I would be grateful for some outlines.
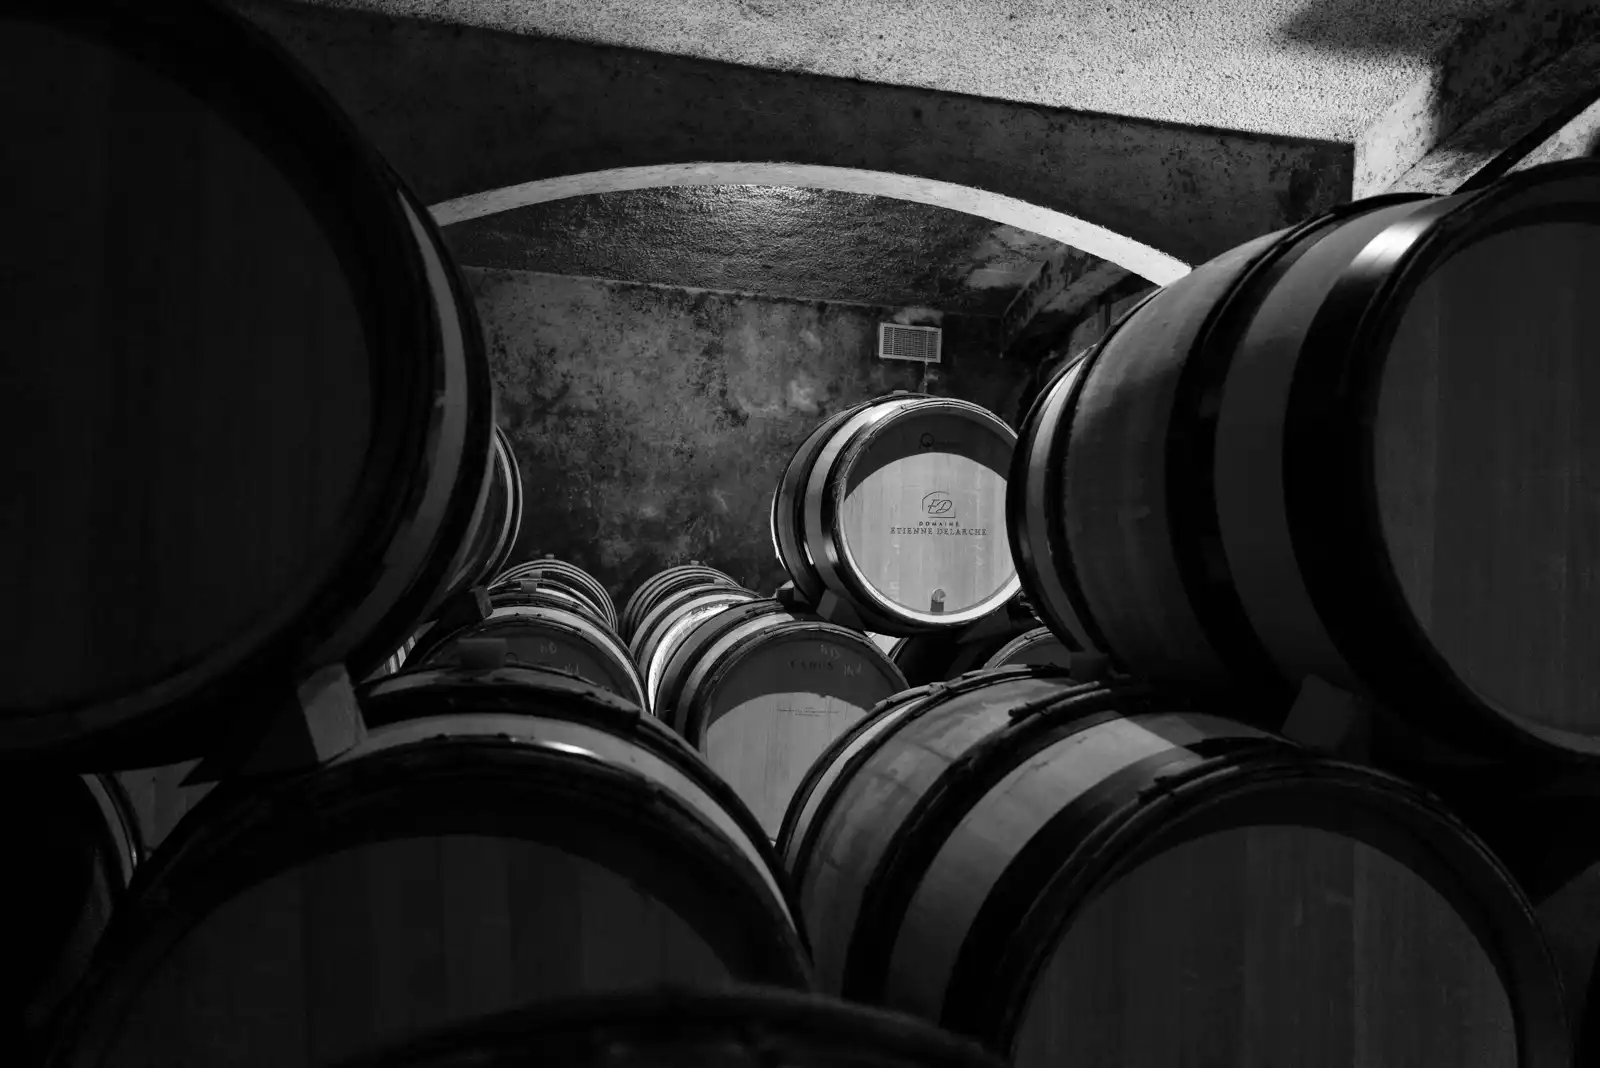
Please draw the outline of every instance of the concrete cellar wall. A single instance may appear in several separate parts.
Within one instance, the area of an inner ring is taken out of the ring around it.
[[[771,548],[767,520],[771,491],[794,447],[827,415],[891,389],[923,389],[923,365],[877,359],[877,325],[885,320],[943,326],[943,365],[928,369],[927,392],[971,400],[1009,419],[1031,369],[997,357],[997,321],[851,304],[784,300],[721,292],[609,282],[529,272],[464,268],[482,319],[504,424],[523,468],[526,513],[516,559],[550,553],[588,569],[621,598],[655,571],[694,559],[719,567],[765,594],[786,580]]]

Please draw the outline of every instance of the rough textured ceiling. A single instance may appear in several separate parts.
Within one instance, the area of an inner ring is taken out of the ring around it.
[[[1458,20],[1519,2],[1515,0],[316,0],[320,3],[775,68],[1184,124],[1348,141],[1429,67],[1428,56]]]
[[[997,317],[1058,243],[1042,236],[954,211],[898,200],[815,190],[738,186],[665,188],[581,196],[534,205],[448,226],[444,232],[458,260],[464,264],[798,298],[933,308],[952,313]]]

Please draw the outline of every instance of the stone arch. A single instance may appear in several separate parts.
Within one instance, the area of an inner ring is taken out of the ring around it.
[[[459,197],[433,205],[430,210],[440,226],[547,201],[597,193],[669,186],[714,185],[792,186],[890,197],[959,211],[1048,236],[1113,263],[1163,286],[1189,272],[1190,266],[1171,255],[1135,239],[1064,212],[986,190],[923,177],[827,165],[768,162],[703,162],[616,168],[535,180]]]

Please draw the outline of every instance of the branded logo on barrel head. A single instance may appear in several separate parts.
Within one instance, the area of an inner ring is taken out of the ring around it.
[[[890,535],[988,536],[988,527],[963,527],[958,517],[953,496],[949,491],[935,490],[923,496],[921,502],[922,516],[907,525],[893,525],[888,528]]]
[[[925,432],[920,436],[919,443],[920,447],[925,450],[932,449],[936,443],[934,435],[930,432]]]

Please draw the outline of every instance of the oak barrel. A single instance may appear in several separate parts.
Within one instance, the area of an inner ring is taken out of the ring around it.
[[[1048,627],[1037,627],[1013,638],[996,651],[983,663],[983,669],[989,670],[1012,665],[1044,665],[1068,669],[1071,665],[1071,651]]]
[[[1382,772],[1325,758],[1180,698],[1126,685],[1075,684],[1052,668],[1013,666],[902,694],[834,744],[798,793],[778,843],[791,872],[823,989],[915,1013],[983,1040],[1021,1066],[1075,1064],[1170,1068],[1191,1064],[1351,1066],[1567,1066],[1569,1045],[1555,970],[1526,900],[1500,862],[1429,793]]]
[[[546,554],[542,558],[528,560],[498,573],[491,584],[498,585],[533,581],[566,591],[589,606],[596,619],[614,633],[618,627],[618,614],[613,601],[605,587],[591,574],[575,565]]]
[[[145,851],[135,812],[116,778],[104,774],[22,773],[0,777],[0,810],[8,816],[4,840],[8,893],[0,942],[0,1053],[10,1060],[34,1043],[36,1035],[79,982],[116,904]]]
[[[652,697],[654,714],[698,748],[712,768],[734,787],[770,836],[776,836],[791,795],[818,755],[840,734],[881,702],[908,687],[902,674],[867,636],[811,615],[793,612],[774,600],[763,599],[733,605],[696,623],[683,639],[657,656],[661,669]]]
[[[359,696],[371,732],[354,748],[315,769],[260,784],[223,783],[203,800],[146,866],[111,928],[71,1018],[64,1021],[52,1063],[61,1066],[291,1068],[360,1055],[411,1032],[561,996],[671,984],[716,985],[732,980],[796,988],[808,985],[806,956],[769,843],[747,810],[684,741],[631,704],[569,678],[523,669],[409,672],[365,686]]]
[[[733,606],[761,599],[755,592],[742,588],[728,587],[714,581],[679,589],[658,599],[655,606],[639,625],[630,643],[630,648],[649,689],[652,684],[650,680],[659,678],[661,668],[660,655],[684,636],[698,622]]]
[[[7,167],[0,296],[12,417],[0,422],[8,516],[28,519],[3,525],[6,672],[0,683],[0,755],[30,761],[55,756],[81,770],[196,757],[317,667],[344,662],[358,679],[377,667],[447,589],[459,548],[470,539],[490,462],[492,394],[476,312],[429,216],[326,94],[270,39],[219,5],[189,0],[154,5],[108,0],[19,0],[0,11],[0,122],[26,154]]]
[[[495,424],[493,435],[493,463],[482,512],[473,537],[464,548],[462,564],[453,588],[459,590],[493,581],[505,569],[520,534],[523,510],[523,494],[520,470],[509,437],[501,427]]]
[[[613,632],[570,604],[551,597],[551,590],[531,585],[527,590],[498,587],[489,596],[492,610],[484,620],[442,634],[436,626],[422,636],[405,661],[413,668],[460,666],[466,643],[482,639],[498,639],[506,642],[506,663],[512,666],[550,670],[569,674],[641,707],[647,707],[643,682],[627,648]]]
[[[798,593],[815,605],[828,590],[851,605],[869,630],[894,636],[967,625],[1006,603],[1020,589],[1005,532],[1005,483],[1016,436],[1009,426],[982,406],[951,398],[893,393],[832,416],[817,427],[791,457],[774,492],[770,514],[773,541]]]
[[[631,642],[643,621],[654,610],[661,599],[683,589],[710,584],[739,589],[744,588],[734,578],[719,570],[694,561],[668,568],[651,576],[636,589],[627,602],[621,614],[618,632],[624,639]]]
[[[899,639],[887,652],[912,687],[947,680],[990,665],[990,661],[1015,639],[1038,628],[1040,621],[1021,598],[1016,598],[969,628],[959,631],[932,631]]]
[[[1442,197],[1388,196],[1363,200],[1233,249],[1155,293],[1041,396],[1022,428],[1007,497],[1013,553],[1042,614],[1061,638],[1107,652],[1137,676],[1189,685],[1290,690],[1309,675],[1371,697],[1429,734],[1469,752],[1500,754],[1508,745],[1531,755],[1592,760],[1600,756],[1600,547],[1593,504],[1600,492],[1600,300],[1600,161],[1573,160],[1528,169],[1473,192]]]
[[[344,1062],[337,1068],[487,1068],[536,1064],[562,1068],[863,1068],[1002,1068],[1001,1063],[980,1047],[910,1016],[851,1004],[821,995],[731,985],[715,991],[668,989],[658,991],[575,998],[501,1014],[436,1032],[358,1060]]]

